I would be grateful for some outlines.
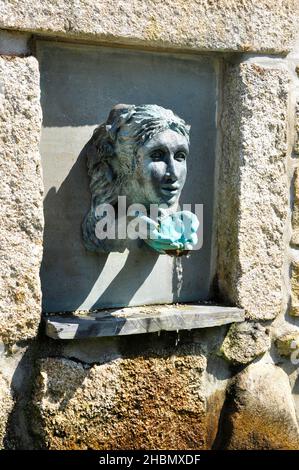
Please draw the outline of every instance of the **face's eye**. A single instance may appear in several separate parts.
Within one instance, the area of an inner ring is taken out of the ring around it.
[[[187,156],[185,152],[179,151],[181,152],[176,153],[174,158],[176,159],[174,160],[180,161],[182,162],[186,160]]]
[[[155,162],[164,160],[164,152],[161,150],[157,150],[153,151],[150,155],[151,160]]]

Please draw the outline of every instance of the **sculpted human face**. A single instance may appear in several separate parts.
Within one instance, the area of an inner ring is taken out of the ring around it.
[[[187,139],[183,136],[172,130],[166,130],[150,138],[143,146],[139,148],[137,155],[140,165],[140,181],[144,196],[149,203],[165,204],[169,206],[173,205],[178,199],[186,179],[187,169],[187,164],[186,160],[189,153],[189,148]]]

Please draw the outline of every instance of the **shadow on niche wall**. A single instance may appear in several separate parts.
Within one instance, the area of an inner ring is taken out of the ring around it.
[[[90,198],[84,148],[67,177],[57,191],[54,187],[50,189],[44,201],[44,215],[45,219],[44,240],[44,251],[41,269],[41,279],[43,294],[43,311],[73,311],[80,308],[87,299],[89,309],[95,308],[101,304],[110,307],[127,305],[151,272],[158,259],[159,255],[146,248],[142,251],[142,271],[140,267],[140,250],[130,251],[125,261],[117,272],[113,272],[113,265],[109,267],[108,258],[112,255],[92,253],[86,250],[83,244],[81,230],[81,223],[89,208]],[[111,281],[103,290],[101,287],[101,273]],[[121,304],[114,300],[121,296]]]

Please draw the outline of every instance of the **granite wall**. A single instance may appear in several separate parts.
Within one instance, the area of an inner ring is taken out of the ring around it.
[[[296,42],[297,2],[265,0],[183,2],[177,1],[56,1],[0,0],[0,167],[1,171],[0,320],[1,446],[14,449],[107,449],[111,448],[166,449],[299,449],[299,387],[298,368],[299,330],[299,259],[298,248],[299,214],[298,159],[299,46]],[[214,234],[218,255],[214,265],[215,277],[212,301],[244,307],[247,321],[239,324],[189,332],[140,335],[136,337],[67,341],[49,340],[39,328],[41,315],[41,293],[39,275],[43,242],[42,176],[39,149],[41,122],[39,67],[35,51],[35,38],[84,44],[105,45],[190,54],[214,54],[220,64],[218,89],[217,126],[217,160]]]

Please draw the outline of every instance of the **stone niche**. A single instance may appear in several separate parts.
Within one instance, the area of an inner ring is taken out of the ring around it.
[[[44,251],[41,273],[44,312],[69,312],[80,310],[178,302],[194,302],[208,299],[214,274],[213,223],[216,140],[216,110],[218,61],[213,55],[177,54],[149,52],[118,48],[84,45],[74,45],[38,40],[36,45],[41,75],[41,99],[43,114],[43,125],[41,141],[41,153],[45,188],[44,211],[45,218]],[[81,223],[90,206],[90,196],[86,165],[81,151],[97,126],[106,119],[109,111],[116,103],[155,104],[171,109],[191,125],[190,148],[187,179],[179,203],[203,204],[203,224],[200,229],[202,248],[191,253],[190,257],[175,258],[148,250],[135,249],[121,253],[99,254],[88,252],[82,242]]]

